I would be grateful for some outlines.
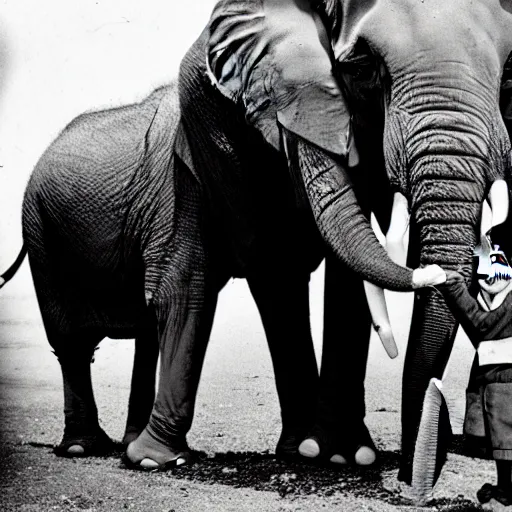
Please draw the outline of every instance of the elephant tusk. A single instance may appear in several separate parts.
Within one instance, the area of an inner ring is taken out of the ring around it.
[[[384,291],[383,289],[364,280],[365,292],[374,327],[388,356],[393,359],[397,357],[398,351],[390,323]],[[405,263],[406,255],[406,251],[404,242],[409,220],[407,209],[407,202],[405,198],[402,194],[395,194],[390,225],[386,239],[386,248],[392,260],[400,264],[402,259]]]
[[[480,224],[480,237],[481,239],[485,238],[486,233],[488,233],[491,228],[492,220],[492,212],[490,207],[487,201],[484,201],[482,205],[482,210]]]
[[[507,184],[505,180],[502,179],[494,181],[488,193],[488,199],[492,212],[491,223],[491,227],[493,227],[503,223],[507,219],[509,207],[509,193]]]
[[[398,192],[394,194],[390,225],[386,237],[386,249],[388,254],[393,261],[398,264],[405,265],[407,257],[407,240],[406,236],[409,225],[409,219],[408,204],[407,200],[403,194]]]
[[[386,352],[391,359],[394,359],[398,354],[398,349],[395,341],[390,323],[388,312],[383,289],[364,280],[364,287],[370,312],[372,317],[372,322]]]

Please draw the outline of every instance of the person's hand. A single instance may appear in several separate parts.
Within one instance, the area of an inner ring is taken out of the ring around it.
[[[422,268],[413,269],[412,284],[413,289],[423,288],[422,287],[438,285],[444,283],[446,280],[446,274],[444,270],[440,266],[433,264],[435,265],[428,265]]]

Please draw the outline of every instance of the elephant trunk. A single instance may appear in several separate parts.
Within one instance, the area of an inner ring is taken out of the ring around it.
[[[410,168],[411,228],[410,237],[412,264],[437,264],[446,269],[457,270],[469,281],[472,271],[473,250],[479,239],[481,207],[488,186],[485,160],[469,154],[432,154],[428,152],[418,155],[412,155]],[[457,325],[440,292],[432,288],[417,290],[404,368],[402,391],[402,411],[407,411],[402,417],[402,462],[398,479],[411,483],[412,462],[425,392],[432,377],[441,378],[452,348],[456,332]],[[429,148],[438,147],[436,136],[429,138]]]
[[[324,239],[340,259],[350,268],[367,280],[381,287],[401,291],[410,291],[412,287],[412,271],[393,262],[377,239],[371,227],[369,220],[363,213],[359,205],[346,171],[335,157],[331,157],[323,150],[297,137],[296,153],[297,163],[316,222]]]

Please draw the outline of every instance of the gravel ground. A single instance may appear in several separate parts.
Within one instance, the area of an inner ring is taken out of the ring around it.
[[[386,512],[400,510],[479,511],[474,494],[483,483],[494,479],[492,463],[462,456],[452,449],[431,503],[422,509],[416,509],[401,498],[396,480],[400,426],[399,409],[401,372],[412,299],[410,295],[390,294],[391,316],[401,354],[396,360],[388,360],[376,339],[372,338],[367,383],[367,423],[381,451],[379,468],[365,471],[355,469],[333,470],[302,464],[285,464],[274,459],[273,452],[279,431],[279,416],[270,360],[257,313],[243,281],[231,281],[223,291],[201,382],[194,423],[189,440],[197,455],[194,467],[167,473],[141,473],[126,470],[120,461],[120,452],[107,457],[73,460],[56,458],[50,450],[60,439],[63,421],[61,380],[57,360],[50,352],[32,294],[0,296],[0,406],[1,422],[0,469],[1,474],[0,511],[94,511],[123,510],[148,511],[298,511],[321,510]],[[105,340],[100,346],[93,368],[93,377],[102,426],[115,440],[123,435],[134,342],[123,340]],[[464,392],[472,353],[467,338],[459,335],[453,355],[454,361],[446,385],[454,432],[460,433]],[[311,287],[313,330],[317,346],[321,330],[321,271],[314,276]]]

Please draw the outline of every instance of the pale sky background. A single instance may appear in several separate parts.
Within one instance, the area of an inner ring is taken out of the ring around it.
[[[0,274],[10,265],[21,246],[21,206],[24,189],[31,171],[42,153],[68,122],[83,111],[122,104],[141,99],[156,87],[176,76],[180,60],[206,24],[215,0],[102,0],[0,0]],[[12,294],[30,292],[31,282],[26,261],[23,268],[2,292]]]

